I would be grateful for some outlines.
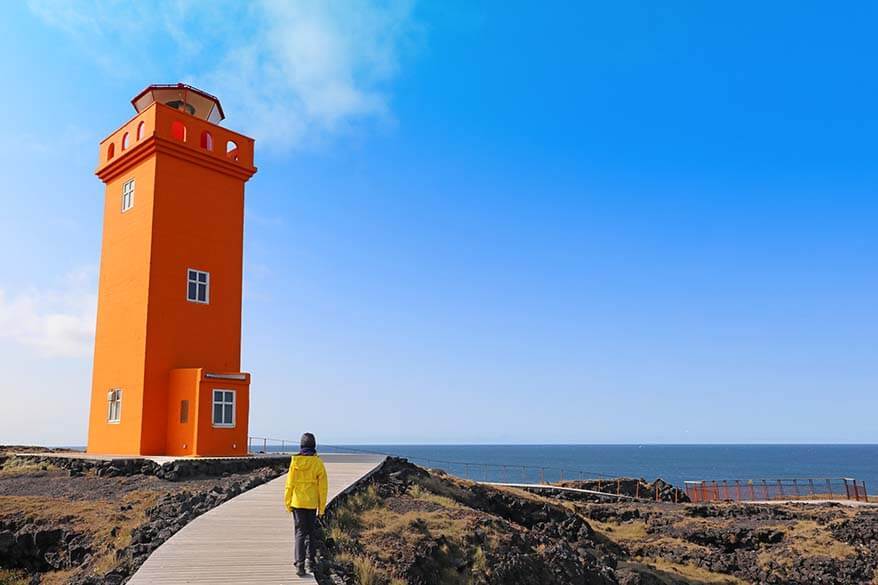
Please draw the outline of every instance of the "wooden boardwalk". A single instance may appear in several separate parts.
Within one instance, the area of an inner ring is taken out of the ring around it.
[[[314,577],[296,578],[292,560],[292,519],[283,508],[284,476],[242,494],[195,519],[153,552],[128,583],[134,585],[230,584],[245,585],[253,584],[286,585],[294,583],[315,583]],[[322,454],[329,479],[329,496],[330,500],[379,466],[384,461],[384,456],[353,454]]]

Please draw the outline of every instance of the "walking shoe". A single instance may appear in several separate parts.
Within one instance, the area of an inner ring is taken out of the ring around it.
[[[300,566],[298,563],[295,563],[296,569],[296,575],[299,577],[304,577],[308,575],[303,562]]]

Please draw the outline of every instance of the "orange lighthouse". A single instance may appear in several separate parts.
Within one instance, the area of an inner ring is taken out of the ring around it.
[[[105,184],[104,220],[88,444],[88,453],[118,454],[226,456],[247,454],[250,375],[240,371],[244,194],[244,184],[255,173],[253,140],[217,125],[225,117],[218,99],[189,85],[150,85],[131,101],[138,114],[101,142],[97,175]]]

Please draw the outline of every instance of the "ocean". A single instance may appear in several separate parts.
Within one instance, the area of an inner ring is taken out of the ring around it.
[[[441,468],[454,475],[494,481],[537,481],[542,476],[547,481],[555,481],[561,478],[570,479],[626,476],[643,477],[651,481],[658,477],[680,486],[687,480],[829,478],[852,478],[865,482],[869,492],[878,494],[878,445],[797,445],[650,445],[379,445],[319,446],[323,451],[360,450],[384,453],[405,457],[418,464]]]

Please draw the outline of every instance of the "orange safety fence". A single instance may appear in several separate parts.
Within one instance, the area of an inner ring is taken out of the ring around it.
[[[692,502],[727,501],[817,500],[847,500],[869,502],[865,482],[850,478],[805,478],[797,479],[711,480],[685,481],[685,492]]]

